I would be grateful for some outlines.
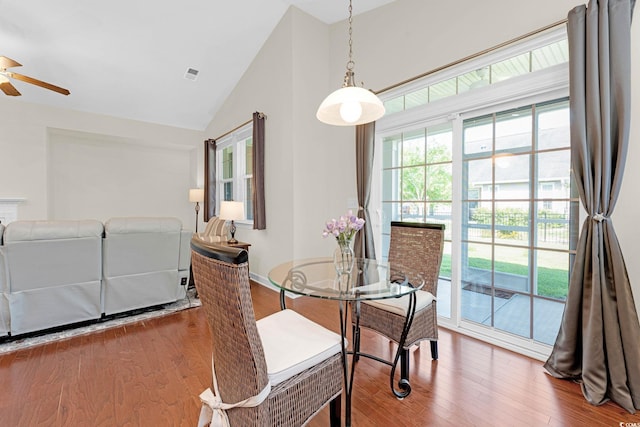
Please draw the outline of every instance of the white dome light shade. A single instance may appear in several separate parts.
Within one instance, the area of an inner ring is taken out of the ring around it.
[[[330,94],[321,104],[316,114],[317,119],[327,124],[341,126],[350,126],[368,123],[376,120],[383,116],[385,112],[384,106],[380,99],[372,92],[364,88],[353,86],[348,86],[339,89]]]

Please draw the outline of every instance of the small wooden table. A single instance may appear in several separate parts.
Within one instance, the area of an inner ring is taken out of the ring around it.
[[[231,243],[228,241],[224,241],[226,242],[220,242],[221,245],[224,246],[239,248],[249,251],[249,247],[252,245],[250,243],[239,241],[235,243]]]

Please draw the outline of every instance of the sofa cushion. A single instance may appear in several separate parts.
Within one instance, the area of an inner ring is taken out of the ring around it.
[[[171,217],[156,217],[152,218],[146,217],[118,217],[107,220],[104,227],[106,235],[111,234],[147,233],[181,232],[182,227],[182,223],[179,219]]]
[[[14,242],[44,240],[73,239],[88,237],[102,237],[104,229],[102,223],[96,220],[57,220],[55,221],[16,221],[9,223],[6,227],[4,234],[4,244],[8,244]]]

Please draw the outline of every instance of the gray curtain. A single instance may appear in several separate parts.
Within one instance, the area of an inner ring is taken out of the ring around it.
[[[265,189],[265,162],[264,158],[265,154],[265,125],[266,115],[258,112],[253,112],[253,156],[252,160],[253,174],[253,183],[252,190],[254,216],[253,225],[253,229],[262,230],[266,229]]]
[[[375,130],[375,122],[371,122],[366,124],[356,126],[356,155],[357,193],[359,209],[357,215],[365,220],[365,226],[355,235],[354,250],[354,255],[358,258],[376,259],[371,218],[368,207],[369,207],[371,187],[371,180],[374,156]]]
[[[581,201],[588,214],[580,235],[561,327],[551,355],[544,366],[551,375],[560,378],[580,380],[584,397],[592,404],[599,405],[610,399],[631,413],[640,408],[640,326],[623,257],[611,219],[622,181],[629,139],[630,119],[630,25],[635,0],[591,0],[587,7],[581,5],[570,11],[568,17],[570,64],[570,97],[572,165]]]
[[[216,141],[213,139],[204,140],[204,161],[205,173],[204,191],[205,195],[204,200],[204,222],[208,222],[209,219],[216,216]]]

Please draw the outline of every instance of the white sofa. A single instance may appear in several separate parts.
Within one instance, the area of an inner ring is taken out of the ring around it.
[[[10,330],[12,336],[67,324],[101,318],[102,241],[103,223],[93,220],[82,221],[18,221],[8,224],[4,230],[3,247],[5,273],[8,280],[5,284],[4,296],[9,298]]]
[[[106,315],[173,302],[185,296],[189,273],[191,231],[183,230],[180,220],[173,218],[112,218],[104,225],[98,221],[15,221],[5,226],[0,223],[0,336],[18,335],[74,323],[99,319]]]
[[[103,243],[103,312],[108,315],[176,301],[184,297],[189,276],[191,231],[183,230],[181,221],[175,218],[127,218],[111,218],[106,222]]]
[[[10,317],[8,293],[8,271],[6,265],[6,258],[4,252],[3,241],[3,237],[5,226],[0,223],[0,337],[8,335],[10,331]]]

